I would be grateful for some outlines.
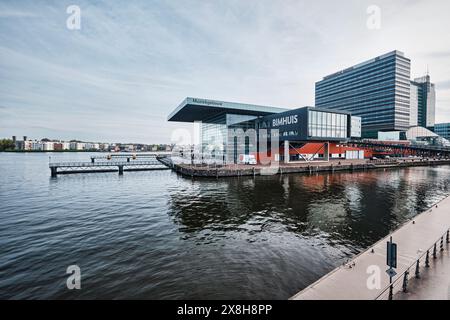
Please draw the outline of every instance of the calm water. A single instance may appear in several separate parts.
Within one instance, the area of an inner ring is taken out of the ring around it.
[[[51,180],[48,165],[49,154],[24,154],[0,153],[0,298],[65,298],[222,299],[286,299],[379,239],[403,222],[449,194],[450,166],[422,167],[397,170],[310,175],[295,175],[191,181],[169,171],[127,172],[121,177],[114,173],[100,173],[61,176]],[[81,290],[66,289],[66,268],[74,263],[81,268]],[[88,153],[52,154],[52,160],[88,160]]]

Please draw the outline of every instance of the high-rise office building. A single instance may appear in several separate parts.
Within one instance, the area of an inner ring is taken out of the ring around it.
[[[435,123],[435,86],[430,80],[430,76],[426,75],[425,77],[417,78],[411,82],[410,109],[410,126],[418,126],[425,127],[431,129],[434,127]]]
[[[393,51],[325,77],[320,81],[316,83],[315,98],[315,106],[322,108],[346,111],[362,118],[362,136],[376,138],[378,131],[404,131],[410,127],[410,59],[406,58],[401,51]]]

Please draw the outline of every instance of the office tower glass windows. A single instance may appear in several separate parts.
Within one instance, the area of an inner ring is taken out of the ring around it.
[[[395,51],[328,76],[316,83],[316,92],[315,101],[316,107],[351,112],[354,116],[362,117],[362,134],[366,137],[376,136],[377,131],[406,130],[410,124],[410,60],[400,52]]]

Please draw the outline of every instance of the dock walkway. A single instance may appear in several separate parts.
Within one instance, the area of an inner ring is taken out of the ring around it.
[[[116,160],[103,161],[77,162],[67,162],[49,163],[49,167],[51,171],[51,176],[55,177],[59,174],[85,173],[104,172],[118,172],[120,176],[125,171],[132,171],[155,170],[168,170],[169,168],[155,157],[154,159],[144,160],[134,160],[130,161]]]
[[[388,299],[390,289],[389,278],[385,271],[389,268],[386,264],[386,243],[391,235],[397,246],[397,253],[398,259],[396,271],[397,275],[393,277],[393,294],[398,298],[398,292],[403,291],[406,277],[406,290],[412,291],[419,281],[431,281],[424,279],[420,279],[422,273],[431,269],[426,267],[427,263],[433,267],[440,259],[444,259],[449,250],[450,206],[450,197],[447,197],[436,205],[417,216],[411,221],[405,224],[391,234],[381,240],[346,264],[337,268],[300,292],[293,296],[291,300],[363,300]],[[374,270],[378,270],[380,275],[380,282],[378,287],[373,289]]]

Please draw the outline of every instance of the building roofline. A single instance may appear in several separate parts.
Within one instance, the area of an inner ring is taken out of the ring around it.
[[[205,114],[198,112],[200,109],[217,113],[224,112],[234,112],[243,113],[248,112],[249,114],[260,115],[264,115],[276,113],[280,113],[291,109],[277,107],[257,105],[242,103],[230,102],[210,99],[187,97],[169,114],[167,120],[169,121],[192,122],[189,120],[181,120],[182,116],[190,113],[189,107],[191,107],[191,113],[195,108],[198,113],[198,119],[199,121],[206,117],[206,112]]]
[[[379,60],[382,59],[386,58],[390,56],[395,55],[402,57],[409,60],[410,59],[406,58],[404,53],[398,50],[395,50],[376,57],[366,61],[357,64],[347,68],[328,75],[324,76],[322,80],[325,80],[333,77],[359,68]]]

